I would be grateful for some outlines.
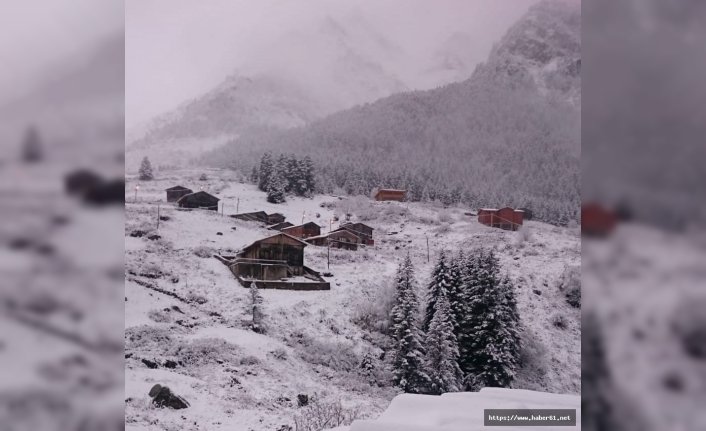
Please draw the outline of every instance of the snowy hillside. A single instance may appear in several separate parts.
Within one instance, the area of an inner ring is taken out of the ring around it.
[[[349,427],[341,427],[338,431],[478,431],[487,429],[483,423],[484,409],[577,409],[577,426],[530,427],[536,430],[542,429],[553,430],[575,430],[581,428],[580,413],[581,409],[580,396],[552,394],[524,390],[493,388],[485,388],[476,393],[449,393],[438,396],[404,394],[396,397],[382,415],[376,420],[357,420]],[[523,429],[526,427],[503,427],[503,429]]]
[[[206,170],[209,180],[199,181],[200,171],[176,171],[150,182],[141,182],[135,202],[135,179],[128,178],[126,197],[126,318],[126,428],[133,430],[241,430],[284,430],[311,407],[302,406],[298,395],[306,395],[313,405],[339,409],[347,419],[377,418],[395,395],[384,360],[384,336],[373,329],[376,310],[389,294],[391,278],[401,258],[409,252],[421,284],[425,285],[439,251],[482,246],[496,248],[502,267],[516,283],[520,318],[526,329],[522,365],[514,384],[519,388],[573,394],[580,393],[580,311],[568,305],[558,285],[566,267],[580,265],[580,241],[576,229],[560,228],[536,222],[526,222],[530,236],[482,226],[462,209],[431,204],[374,202],[363,196],[352,200],[319,194],[310,199],[291,197],[283,204],[269,204],[255,186],[238,182],[240,177],[231,171]],[[375,228],[375,246],[355,251],[331,250],[329,270],[326,247],[305,247],[305,265],[321,272],[331,271],[331,290],[310,292],[263,290],[266,331],[261,334],[249,331],[247,316],[248,290],[240,286],[228,268],[210,255],[214,253],[231,254],[252,242],[274,233],[259,225],[229,218],[237,211],[281,212],[292,222],[313,221],[322,226],[322,233],[339,224],[332,221],[336,213],[349,211]],[[221,198],[225,212],[181,211],[166,203],[164,189],[178,184],[207,191]],[[155,408],[147,394],[154,384],[165,385],[192,404],[188,409],[176,410]],[[162,219],[157,230],[157,205]],[[427,237],[431,262],[427,262]],[[361,368],[364,357],[369,365]]]

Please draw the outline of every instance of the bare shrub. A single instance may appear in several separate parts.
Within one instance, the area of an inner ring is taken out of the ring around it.
[[[580,267],[576,266],[570,266],[566,265],[558,283],[558,289],[565,294],[566,300],[572,307],[579,308],[581,307],[581,280]]]
[[[559,329],[564,329],[568,328],[568,322],[566,318],[563,314],[557,312],[552,315],[550,320],[553,326]]]
[[[188,293],[190,294],[187,294],[185,299],[189,302],[196,303],[202,305],[208,302],[208,300],[203,296],[199,294],[192,293]]]
[[[310,400],[307,406],[301,408],[294,418],[295,426],[295,431],[320,431],[341,426],[349,425],[360,416],[359,409],[350,409],[343,406],[340,400],[334,401],[324,401],[316,399]]]
[[[521,335],[521,339],[519,365],[513,387],[541,391],[546,390],[546,377],[549,369],[549,365],[547,357],[547,349],[537,337],[535,333],[529,328],[523,328]]]
[[[451,223],[453,220],[452,214],[448,211],[443,211],[439,213],[438,217],[438,221],[441,223]]]
[[[354,309],[352,318],[353,322],[365,330],[372,332],[388,333],[389,329],[390,318],[389,318],[394,302],[394,286],[388,279],[379,286],[371,286],[365,289]],[[367,292],[375,292],[371,294]]]
[[[269,353],[274,358],[282,361],[287,360],[288,356],[286,351],[282,348],[277,348]]]
[[[166,312],[162,310],[152,310],[148,312],[148,318],[153,321],[155,322],[162,323],[170,323],[172,320],[170,313]]]
[[[239,363],[244,366],[257,365],[261,363],[260,359],[254,356],[250,355],[249,355],[240,359]]]
[[[309,346],[301,351],[300,355],[303,360],[314,365],[323,365],[339,371],[351,371],[356,369],[361,362],[353,349],[353,345],[332,341],[311,339]]]
[[[193,249],[193,253],[197,256],[203,258],[209,258],[213,256],[215,251],[211,248],[206,246],[198,246]]]
[[[219,338],[205,338],[203,339],[197,339],[190,342],[180,344],[170,350],[168,354],[177,358],[185,366],[198,366],[213,363],[235,362],[235,358],[238,347]]]

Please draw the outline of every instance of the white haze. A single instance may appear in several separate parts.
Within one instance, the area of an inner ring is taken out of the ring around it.
[[[188,0],[126,0],[126,127],[130,129],[212,88],[232,73],[247,76],[260,72],[277,72],[279,77],[295,80],[307,90],[335,94],[342,83],[323,78],[326,72],[345,52],[342,48],[348,45],[410,89],[430,88],[452,79],[434,68],[440,64],[439,52],[444,49],[452,50],[471,66],[485,59],[492,46],[535,0],[518,0],[499,2],[480,0],[403,0],[340,2],[316,0],[306,2],[219,0],[196,2]],[[343,32],[345,42],[337,43],[336,32]]]

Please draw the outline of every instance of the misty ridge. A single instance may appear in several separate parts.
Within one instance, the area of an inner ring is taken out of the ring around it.
[[[328,44],[333,44],[336,62],[315,64],[326,78],[340,84],[341,91],[326,98],[315,91],[307,91],[296,82],[298,62],[293,71],[283,70],[280,75],[233,76],[211,91],[153,122],[144,136],[128,145],[128,170],[138,155],[148,154],[161,169],[180,165],[184,160],[249,173],[266,151],[311,157],[317,168],[316,192],[368,195],[374,187],[405,188],[411,201],[431,201],[475,207],[510,206],[530,208],[539,220],[565,225],[578,218],[579,198],[580,113],[580,3],[546,1],[533,6],[493,47],[486,61],[473,69],[460,34],[455,34],[437,51],[436,65],[424,71],[434,84],[430,90],[419,90],[421,79],[407,86],[398,74],[386,71],[370,52],[395,53],[395,48],[373,38],[374,49],[355,49],[348,43],[350,32],[329,19],[323,24]]]

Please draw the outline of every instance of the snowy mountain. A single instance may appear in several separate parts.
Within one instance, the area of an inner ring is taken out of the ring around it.
[[[470,79],[432,90],[402,93],[331,115],[306,127],[283,132],[248,134],[205,157],[207,163],[239,167],[249,172],[265,150],[309,154],[320,166],[320,187],[328,193],[340,187],[350,194],[368,194],[372,188],[382,186],[407,189],[411,200],[439,200],[449,203],[461,201],[472,206],[528,206],[543,220],[562,224],[576,218],[579,199],[580,105],[580,78],[574,66],[580,65],[580,9],[578,3],[544,2],[534,7],[512,27],[494,49],[486,63],[478,67]]]
[[[476,73],[487,78],[506,78],[510,84],[524,83],[535,86],[544,96],[558,96],[568,100],[576,106],[580,106],[581,96],[580,76],[581,68],[581,27],[580,2],[552,0],[539,3],[531,8],[525,16],[509,30],[503,39],[493,49],[486,64],[480,68]]]

